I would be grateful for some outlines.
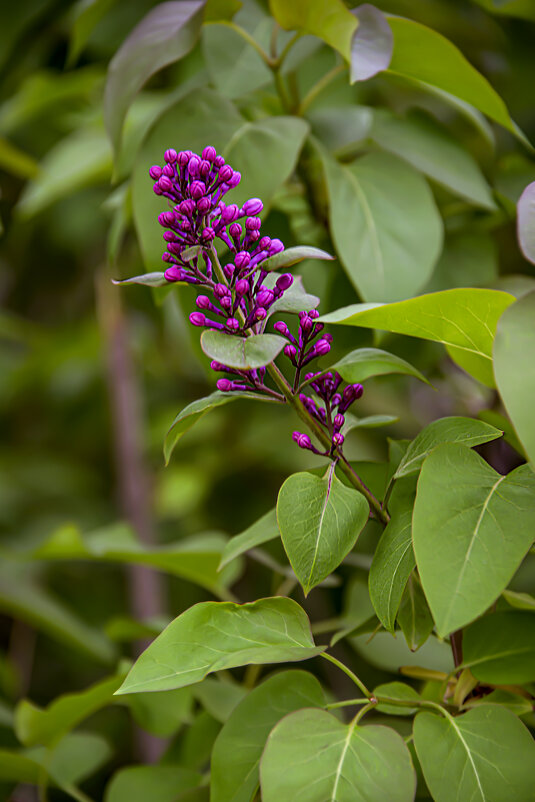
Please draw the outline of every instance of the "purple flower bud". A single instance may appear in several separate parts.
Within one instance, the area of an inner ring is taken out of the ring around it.
[[[307,434],[297,433],[298,436],[295,440],[300,448],[305,449],[311,449],[312,447],[311,439]]]
[[[228,206],[224,206],[221,212],[221,222],[226,225],[235,221],[239,214],[239,207],[235,204],[231,204]]]
[[[284,353],[288,358],[293,359],[295,358],[297,351],[296,347],[293,345],[289,344],[284,347]]]
[[[182,243],[178,242],[170,242],[168,245],[168,249],[171,253],[176,255],[180,255],[184,249],[185,246]]]
[[[292,434],[292,440],[297,443],[298,439],[299,438],[301,433],[297,431],[294,431]]]
[[[356,400],[360,398],[363,394],[363,390],[364,390],[363,386],[360,384],[353,384],[354,394],[354,399]]]
[[[276,280],[276,286],[279,290],[283,292],[287,290],[292,284],[294,279],[291,274],[283,274]]]
[[[173,212],[168,211],[158,214],[158,221],[162,227],[166,227],[175,224],[175,216]]]
[[[323,339],[329,341],[327,342],[332,343],[333,339],[333,335],[329,333],[325,333],[324,335],[323,333]],[[318,324],[321,325],[323,324]],[[317,323],[316,325],[318,325]]]
[[[217,361],[213,360],[210,364],[211,369],[215,371],[222,371],[227,369],[226,366],[221,363]]]
[[[282,335],[284,336],[288,336],[290,332],[288,327],[287,324],[282,321],[279,321],[274,324],[274,330],[278,332]]]
[[[240,327],[240,325],[237,319],[235,318],[229,318],[226,322],[226,326],[229,330],[234,331],[238,331]]]
[[[150,167],[149,171],[149,175],[152,179],[156,181],[161,177],[162,173],[162,169],[159,165],[154,165]]]
[[[167,176],[163,175],[158,179],[158,185],[163,192],[171,192],[173,189],[173,183]]]
[[[262,288],[256,296],[256,303],[261,307],[266,308],[270,306],[273,302],[274,298],[274,292],[266,288]]]
[[[196,180],[191,183],[190,188],[190,194],[192,199],[197,200],[203,196],[206,191],[206,187],[204,182]],[[161,183],[162,178],[159,182]]]
[[[241,251],[237,253],[237,254],[234,260],[236,268],[240,270],[248,266],[251,260],[250,254],[246,251]]]
[[[227,310],[230,310],[232,306],[232,297],[227,295],[220,299],[220,303],[223,308]]]
[[[198,211],[203,215],[207,213],[210,209],[212,205],[210,200],[207,196],[202,196],[197,202],[196,206]]]
[[[316,323],[314,327],[314,334],[315,336],[319,334],[324,328],[324,324],[322,323]],[[332,336],[330,339],[330,335],[325,334],[323,338],[324,339],[331,344],[332,340]],[[309,312],[309,317],[313,318],[313,317]]]
[[[234,223],[229,227],[229,232],[232,238],[237,240],[241,237],[242,231],[242,226],[238,223]]]
[[[173,258],[170,253],[166,251],[166,252],[163,253],[161,258],[164,262],[168,262],[173,261]]]
[[[232,262],[227,264],[223,266],[223,271],[227,279],[231,280],[235,270],[235,266]]]
[[[267,314],[266,310],[262,307],[258,307],[255,311],[255,316],[256,320],[260,321],[265,319],[267,315]]]
[[[230,165],[225,165],[220,168],[218,177],[219,177],[220,182],[224,182],[226,183],[232,178],[234,171]]]
[[[335,433],[332,438],[332,442],[335,447],[340,447],[343,443],[345,438],[343,437],[345,436],[340,433]]]
[[[271,256],[284,250],[284,245],[280,239],[275,238],[271,242],[269,251],[269,255]]]
[[[164,276],[166,280],[170,282],[183,281],[185,276],[185,271],[181,268],[175,267],[177,266],[172,266],[165,271]]]
[[[189,160],[188,165],[188,171],[190,176],[195,177],[200,174],[199,172],[201,161],[197,155],[193,154]]]
[[[315,319],[319,317],[319,312],[315,309],[308,311],[309,318],[310,317],[313,319]]]
[[[313,322],[311,318],[306,314],[301,317],[300,322],[300,327],[304,333],[309,333],[313,326]]]
[[[219,169],[224,166],[225,162],[224,158],[221,156],[216,156],[215,160],[214,158],[214,163],[215,167]]]
[[[207,241],[208,242],[212,241],[215,237],[215,233],[214,229],[210,227],[207,227],[203,229],[202,233],[202,237],[203,241]]]
[[[245,279],[239,279],[236,284],[236,292],[240,297],[248,293],[250,289],[250,283]]]
[[[223,392],[227,392],[232,390],[233,388],[233,382],[227,379],[222,378],[217,381],[216,385],[219,390]]]
[[[258,215],[263,209],[263,204],[261,200],[257,198],[253,198],[246,201],[242,208],[242,213],[245,215]]]
[[[339,405],[343,397],[339,394],[341,393],[337,393],[335,394],[334,394],[331,400],[331,404],[334,408],[335,407]]]
[[[175,171],[173,166],[169,164],[166,164],[161,173],[169,178],[173,178],[175,175]]]
[[[228,288],[225,284],[219,283],[214,286],[213,290],[215,295],[219,298],[221,298],[225,296],[230,294],[230,292]]]
[[[212,166],[210,162],[206,160],[203,159],[200,164],[199,170],[199,174],[204,178],[206,178],[209,174],[211,170]]]
[[[339,413],[337,414],[336,414],[333,421],[336,428],[339,429],[344,425],[345,419],[344,415]]]
[[[157,182],[153,186],[153,192],[157,195],[162,195],[162,191]]]
[[[258,230],[253,230],[248,232],[248,235],[249,241],[253,243],[258,241],[260,238],[260,231]]]
[[[262,250],[268,250],[269,252],[269,248],[271,244],[271,238],[268,236],[263,236],[259,241],[259,248]]]
[[[165,161],[169,163],[174,163],[177,159],[177,151],[171,148],[165,151],[164,156]]]
[[[216,149],[212,146],[206,146],[202,152],[202,158],[212,163],[215,161],[217,154]]]
[[[179,204],[178,207],[175,207],[180,213],[186,216],[190,216],[194,212],[196,205],[194,201],[190,199],[186,199]]]
[[[177,154],[177,163],[178,163],[180,167],[184,167],[188,164],[190,159],[193,154],[189,151],[183,151]]]
[[[189,319],[193,326],[203,327],[206,323],[206,318],[204,314],[200,312],[194,312],[190,314]]]
[[[241,179],[241,173],[237,171],[233,171],[232,176],[231,178],[226,180],[226,182],[229,186],[230,188],[234,188],[240,183]]]
[[[177,242],[179,238],[178,237],[174,232],[168,231],[164,231],[163,236],[164,240],[169,243],[173,242]]]
[[[314,348],[315,354],[319,356],[326,355],[331,350],[331,346],[329,342],[324,339],[320,339],[316,344]]]
[[[247,231],[255,231],[259,230],[261,226],[261,222],[260,218],[256,217],[248,217],[245,222],[245,227]]]
[[[208,296],[203,295],[199,295],[196,299],[196,304],[199,309],[209,309],[213,306]]]

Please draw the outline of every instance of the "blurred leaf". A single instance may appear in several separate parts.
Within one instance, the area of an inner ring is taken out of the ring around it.
[[[250,370],[266,366],[271,363],[287,343],[286,339],[278,335],[270,334],[258,334],[245,337],[233,336],[220,331],[212,330],[204,330],[201,336],[201,347],[205,354],[211,358],[231,368],[236,368],[242,370]]]
[[[26,750],[25,754],[30,758],[40,764],[55,782],[75,798],[79,798],[76,794],[76,789],[72,788],[73,784],[82,782],[101,768],[112,757],[112,750],[110,744],[101,736],[95,733],[78,732],[69,734],[61,739],[57,745],[49,749],[41,747]]]
[[[162,272],[154,272],[121,280],[112,279],[112,283],[116,285],[139,284],[152,287],[160,287],[169,286],[169,282],[165,279],[163,270]],[[181,285],[186,283],[179,282]]]
[[[124,119],[129,106],[137,93],[151,76],[163,68],[179,60],[191,50],[197,40],[202,20],[204,0],[189,0],[182,2],[162,2],[152,9],[130,33],[110,62],[104,98],[104,114],[107,128],[115,153],[119,153]]]
[[[374,690],[374,695],[380,697],[384,697],[398,701],[411,702],[421,702],[421,695],[412,687],[402,682],[396,681],[377,686]],[[404,707],[382,702],[376,706],[379,711],[387,715],[413,715],[418,710],[418,706],[414,707]]]
[[[518,202],[517,210],[518,216],[518,237],[521,250],[525,258],[533,264],[535,264],[535,181],[526,187],[521,196]]]
[[[329,107],[310,110],[307,114],[313,132],[330,151],[335,151],[340,154],[351,150],[368,137],[372,127],[374,110],[364,106]]]
[[[379,632],[371,638],[369,634],[362,634],[350,638],[349,642],[366,662],[375,667],[396,674],[404,667],[424,667],[429,670],[440,671],[446,674],[453,670],[453,662],[450,645],[431,635],[418,652],[411,652],[404,638],[399,636],[395,637],[390,632]]]
[[[393,515],[384,531],[375,551],[369,574],[369,590],[374,609],[383,626],[390,632],[394,633],[396,618],[406,584],[415,565],[411,534],[412,509]]]
[[[463,635],[463,667],[469,667],[474,675],[482,682],[494,685],[519,685],[535,681],[535,617],[528,611],[503,610],[484,616],[466,628]]]
[[[71,67],[75,64],[100,20],[104,18],[108,12],[115,4],[118,0],[78,0],[73,10],[74,19],[70,34],[68,54],[66,63],[67,67]]]
[[[180,802],[183,792],[198,786],[202,780],[202,775],[192,770],[176,766],[162,766],[158,765],[142,766],[137,765],[123,768],[116,772],[107,786],[104,798],[106,802],[159,802]]]
[[[337,642],[356,632],[359,628],[371,619],[376,621],[374,614],[374,609],[370,597],[366,581],[360,577],[354,577],[347,587],[345,599],[343,616],[340,622],[344,627],[335,633],[330,642],[330,647],[334,646]]]
[[[433,421],[425,427],[409,445],[394,474],[394,478],[401,478],[418,472],[429,453],[439,445],[446,443],[459,443],[471,448],[477,445],[494,440],[502,436],[502,432],[489,424],[474,419],[457,416],[452,416]]]
[[[414,741],[417,755],[422,767],[425,780],[436,802],[457,802],[462,799],[492,800],[496,802],[507,802],[512,799],[529,799],[533,791],[533,775],[532,768],[535,757],[535,744],[528,730],[512,713],[499,707],[483,705],[461,716],[445,718],[432,713],[422,712],[417,715],[414,722]]]
[[[364,4],[352,10],[358,21],[358,26],[351,39],[350,68],[350,82],[365,81],[389,67],[393,50],[393,35],[387,19],[379,9],[369,4]]]
[[[167,738],[175,734],[183,724],[191,722],[194,701],[192,689],[188,687],[156,693],[145,693],[133,694],[127,697],[123,697],[120,701],[128,705],[137,724],[143,729],[155,736],[162,738]]]
[[[342,54],[345,58],[349,58],[351,38],[358,25],[357,21],[341,0],[294,0],[290,3],[285,0],[269,0],[269,6],[272,14],[280,25],[287,30],[303,31],[318,37]]]
[[[532,356],[535,345],[535,330],[533,325],[535,314],[535,292],[530,292],[507,309],[499,321],[494,346],[494,370],[498,388],[508,414],[531,463],[535,468],[535,424],[532,405],[535,391],[535,379]]]
[[[139,658],[117,693],[121,694],[134,693],[146,690],[165,690],[190,685],[201,680],[210,672],[245,665],[305,660],[319,653],[323,648],[314,646],[307,616],[297,603],[288,598],[274,597],[240,605],[229,602],[206,602],[195,605],[174,620]],[[176,651],[177,642],[189,642],[188,650]]]
[[[236,706],[244,699],[248,692],[247,688],[234,682],[207,677],[202,682],[192,686],[192,693],[197,700],[207,711],[212,716],[218,721],[225,723],[231,715]],[[137,698],[138,694],[132,697]]]
[[[439,256],[442,245],[442,222],[430,190],[424,178],[398,158],[385,153],[369,153],[347,166],[340,165],[323,150],[322,159],[328,184],[330,228],[337,251],[352,283],[365,300],[396,301],[415,294],[427,281]]]
[[[481,698],[472,698],[467,700],[464,705],[465,708],[481,707],[481,705],[494,704],[505,707],[508,710],[518,716],[532,712],[533,705],[530,699],[507,690],[499,688]]]
[[[408,749],[400,735],[392,729],[382,726],[358,726],[354,719],[348,726],[326,711],[307,709],[287,715],[271,732],[262,757],[260,771],[263,802],[291,802],[300,794],[306,794],[307,802],[323,802],[327,800],[387,799],[393,802],[412,802],[416,787],[416,777]]]
[[[444,444],[432,451],[425,461],[420,475],[413,517],[413,542],[420,578],[437,627],[438,634],[443,637],[465,625],[484,612],[506,588],[533,541],[533,529],[535,525],[535,475],[527,465],[521,466],[506,476],[501,476],[476,453],[464,445]]]
[[[320,318],[323,322],[375,328],[443,343],[452,359],[475,378],[488,386],[495,386],[492,370],[492,346],[497,324],[502,313],[515,300],[511,294],[493,290],[460,288],[424,295],[398,303],[388,304],[359,304],[343,308]]]
[[[506,589],[502,594],[503,597],[509,605],[517,609],[535,611],[535,597],[527,593],[517,592]]]
[[[221,20],[231,20],[240,9],[242,8],[243,4],[242,0],[207,0],[204,11],[203,19],[204,23],[215,22]]]
[[[286,715],[298,709],[323,706],[325,702],[322,689],[318,681],[312,674],[299,670],[283,671],[269,678],[251,692],[234,710],[215,741],[211,762],[211,802],[249,802],[259,782],[258,768],[266,740],[274,725]]]
[[[204,58],[211,82],[222,96],[232,99],[244,96],[272,82],[273,74],[254,47],[249,44],[239,33],[227,24],[219,24],[204,25],[201,38]],[[252,38],[262,47],[268,48],[272,25],[271,19],[263,18],[251,33]]]
[[[481,6],[490,13],[501,15],[516,17],[532,21],[535,21],[535,8],[530,0],[474,0]]]
[[[40,174],[25,186],[16,208],[21,219],[26,220],[41,212],[54,202],[68,196],[85,187],[108,181],[111,175],[111,154],[110,147],[104,132],[91,129],[79,129],[63,139],[48,152],[40,166]]]
[[[495,284],[498,274],[498,253],[495,243],[487,234],[469,233],[460,233],[447,237],[443,252],[428,283],[424,289],[428,293],[459,287],[469,287],[492,286],[497,289]],[[510,291],[503,286],[499,289]]]
[[[226,544],[221,557],[220,570],[237,557],[242,555],[252,548],[263,544],[280,536],[276,515],[276,509],[274,508],[267,513],[243,532],[231,538]]]
[[[266,259],[260,263],[261,269],[267,271],[279,270],[285,268],[295,265],[306,259],[327,260],[334,260],[334,257],[322,250],[311,246],[300,246],[287,249]]]
[[[18,148],[2,137],[0,137],[0,168],[18,177],[28,179],[35,178],[39,171],[39,166],[33,157]]]
[[[459,196],[478,206],[491,210],[496,209],[490,188],[475,160],[444,127],[439,125],[431,116],[413,113],[404,118],[398,117],[385,109],[375,109],[373,115],[373,123],[370,136],[382,149],[402,158],[418,170]]]
[[[410,375],[428,384],[430,384],[423,374],[407,362],[394,354],[374,348],[359,348],[347,354],[330,368],[339,372],[343,379],[349,383],[360,383],[371,377],[395,373]]]
[[[349,413],[345,414],[346,421],[341,431],[344,435],[356,428],[374,428],[391,424],[396,422],[400,419],[396,416],[386,415],[372,415],[361,418],[358,418]]]
[[[397,620],[409,647],[413,652],[418,650],[425,642],[433,630],[434,622],[420,584],[414,576],[409,577],[398,612]]]

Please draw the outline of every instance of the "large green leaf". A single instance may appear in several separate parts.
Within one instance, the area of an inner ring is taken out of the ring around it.
[[[293,569],[306,595],[338,566],[354,545],[369,516],[368,504],[361,494],[343,484],[335,475],[335,464],[333,461],[322,478],[303,472],[294,474],[285,481],[280,490],[277,505],[277,518],[283,544]]]
[[[286,116],[276,116],[257,122],[245,122],[229,141],[223,153],[226,160],[236,170],[240,171],[242,176],[240,183],[232,193],[232,201],[241,206],[250,197],[260,197],[265,205],[269,204],[273,196],[293,171],[309,129],[308,123],[301,118]]]
[[[425,461],[420,475],[413,517],[413,544],[421,581],[440,635],[444,636],[465,625],[484,612],[506,587],[532,543],[535,524],[535,475],[527,465],[521,466],[506,476],[499,475],[476,453],[463,445],[446,444],[436,448]]]
[[[533,766],[535,762],[535,744],[529,732],[513,713],[495,705],[483,705],[461,716],[444,718],[435,714],[424,712],[417,714],[414,723],[414,741],[418,758],[421,764],[425,780],[436,802],[459,802],[466,799],[475,802],[508,802],[532,799],[534,786]]]
[[[323,649],[314,645],[307,616],[295,601],[283,597],[274,597],[240,605],[229,602],[206,602],[195,605],[177,618],[161,633],[136,662],[119,690],[120,694],[171,689],[190,685],[201,680],[209,673],[242,665],[298,661],[307,659],[319,653]],[[187,648],[177,649],[177,644],[184,644]]]
[[[535,618],[530,612],[522,611],[503,610],[483,617],[468,627],[463,638],[463,666],[467,666],[480,681],[491,684],[506,685],[522,684],[535,681]]]
[[[508,293],[494,290],[458,288],[421,296],[397,303],[387,304],[357,304],[340,309],[321,318],[325,323],[359,326],[366,328],[375,328],[444,343],[452,359],[475,378],[488,386],[495,386],[492,368],[492,351],[494,335],[499,318],[506,308],[514,302],[514,297]]]
[[[417,473],[420,469],[424,460],[431,451],[439,445],[446,443],[459,443],[471,447],[494,440],[502,436],[502,431],[480,420],[457,416],[451,416],[434,421],[426,426],[409,445],[394,474],[395,479]]]
[[[386,109],[374,110],[372,127],[370,136],[381,148],[398,156],[454,193],[477,205],[487,209],[496,209],[490,188],[474,158],[440,125],[430,116],[414,113],[404,118],[397,117]]]
[[[332,366],[331,370],[337,370],[345,381],[352,383],[362,382],[368,378],[375,376],[395,373],[410,375],[428,384],[426,377],[408,362],[393,354],[376,348],[359,348],[349,353]]]
[[[216,739],[211,757],[211,802],[249,802],[259,782],[259,765],[266,741],[271,730],[284,716],[303,708],[322,707],[325,702],[323,691],[317,679],[310,673],[298,670],[280,672],[269,678],[256,688],[236,707]]]
[[[533,368],[533,355],[535,347],[535,292],[530,292],[507,309],[499,321],[494,346],[494,369],[497,385],[516,432],[533,466],[535,467],[535,422],[532,405],[535,394],[535,372]]]
[[[104,798],[106,802],[159,802],[176,802],[181,799],[182,793],[199,786],[202,779],[202,775],[190,769],[177,766],[163,765],[130,766],[122,769],[115,773],[107,787]]]
[[[293,0],[289,2],[285,0],[269,0],[270,11],[280,25],[287,30],[294,30],[303,31],[318,37],[349,59],[351,38],[358,25],[357,21],[341,0]]]
[[[191,723],[194,700],[192,688],[187,687],[156,693],[147,692],[129,695],[121,698],[130,710],[135,721],[141,728],[154,735],[161,738],[168,738],[177,733],[181,726]]]
[[[273,361],[287,343],[286,339],[278,335],[270,334],[259,334],[248,337],[242,337],[231,335],[215,330],[205,330],[201,336],[201,346],[205,354],[211,358],[229,367],[245,370],[250,370],[265,366]]]
[[[191,50],[197,40],[202,20],[202,12],[206,0],[188,0],[188,2],[179,2],[175,1],[162,3],[153,8],[130,33],[110,62],[104,98],[104,116],[111,141],[116,152],[120,150],[121,134],[125,115],[134,97],[148,79],[162,68],[179,60]]]
[[[375,551],[369,574],[369,587],[370,597],[379,620],[388,631],[394,632],[396,617],[407,581],[415,565],[411,534],[412,510],[407,510],[398,514],[394,514],[384,531]]]
[[[416,294],[429,278],[441,251],[443,232],[442,221],[428,185],[421,175],[401,160],[387,153],[369,153],[346,167],[338,163],[323,149],[321,153],[327,180],[330,228],[337,251],[351,281],[365,300],[389,302],[406,298]]]
[[[280,536],[275,509],[272,509],[244,531],[230,539],[223,550],[221,557],[220,569],[236,558],[251,549],[263,544]]]
[[[347,726],[327,712],[309,709],[295,712],[285,717],[272,731],[267,741],[260,768],[262,795],[263,802],[294,802],[305,799],[309,802],[363,802],[379,799],[391,802],[410,802],[415,798],[416,778],[409,752],[400,735],[390,728],[379,726],[357,726],[354,720]]]

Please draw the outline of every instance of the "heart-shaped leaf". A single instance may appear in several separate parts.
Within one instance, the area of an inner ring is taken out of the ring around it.
[[[229,367],[244,370],[249,370],[265,366],[272,362],[287,343],[282,336],[271,334],[259,334],[248,337],[238,337],[214,330],[207,330],[201,334],[201,346],[205,354],[211,358]]]

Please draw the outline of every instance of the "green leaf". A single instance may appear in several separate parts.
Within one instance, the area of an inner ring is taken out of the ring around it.
[[[284,716],[302,708],[322,707],[325,703],[323,691],[317,679],[310,673],[298,670],[283,671],[269,678],[251,692],[235,709],[217,737],[212,753],[211,764],[211,802],[249,802],[259,782],[259,764],[266,741],[271,730]]]
[[[120,147],[123,124],[126,113],[135,96],[150,77],[163,68],[179,60],[192,49],[197,39],[202,21],[204,0],[190,0],[186,2],[164,2],[152,9],[130,33],[114,56],[109,65],[104,97],[104,114],[106,125],[114,150],[118,154]]]
[[[364,4],[352,10],[358,21],[358,26],[353,35],[351,41],[350,68],[350,82],[364,81],[369,79],[378,73],[388,68],[393,53],[393,38],[391,29],[386,18],[379,9],[369,4]]]
[[[268,318],[277,313],[290,313],[297,314],[301,311],[308,311],[317,307],[321,300],[316,296],[307,293],[304,288],[303,281],[301,276],[295,276],[292,284],[279,299],[275,300],[268,310]],[[274,272],[269,272],[263,282],[264,286],[271,289],[275,286],[276,281],[279,276]]]
[[[196,423],[208,412],[217,407],[241,399],[246,398],[254,400],[269,400],[260,395],[252,392],[231,392],[225,393],[217,391],[209,396],[196,400],[185,407],[176,417],[166,435],[164,446],[164,453],[166,464],[168,464],[173,451],[180,438]]]
[[[311,124],[313,133],[331,152],[335,152],[339,155],[347,153],[353,153],[358,144],[364,144],[364,140],[368,137],[371,130],[373,119],[373,110],[367,106],[354,106],[330,107],[307,110],[307,118]]]
[[[465,625],[484,612],[506,588],[532,542],[535,523],[535,475],[527,465],[520,466],[507,476],[498,475],[479,455],[463,445],[447,444],[435,449],[424,462],[419,480],[413,518],[413,542],[419,574],[440,636],[444,636]]]
[[[26,185],[17,204],[17,213],[24,221],[41,212],[54,202],[88,186],[109,181],[112,167],[110,145],[103,131],[81,128],[61,140],[48,152],[40,165],[40,171],[37,177]]]
[[[263,544],[280,536],[277,521],[276,510],[272,509],[244,531],[230,539],[223,550],[220,563],[219,570],[236,558],[251,549]]]
[[[483,208],[492,210],[496,209],[491,190],[479,166],[475,160],[446,129],[429,116],[421,113],[413,113],[404,118],[398,117],[385,109],[375,109],[373,115],[373,123],[370,135],[371,139],[383,149],[403,159],[417,169],[449,190],[472,203]]]
[[[173,621],[137,660],[117,694],[171,689],[190,685],[201,680],[211,672],[245,665],[305,660],[319,653],[323,648],[314,646],[307,616],[295,601],[283,597],[275,597],[244,604],[225,602],[206,602],[195,605]],[[176,650],[177,643],[187,643],[188,649]]]
[[[394,36],[394,51],[388,71],[392,74],[415,80],[444,91],[470,104],[506,128],[526,143],[527,141],[511,118],[504,102],[487,81],[467,60],[454,44],[439,33],[415,21],[389,15],[388,20]]]
[[[425,459],[432,450],[438,446],[447,443],[458,443],[469,447],[473,447],[496,439],[502,436],[502,432],[491,425],[475,419],[456,416],[451,416],[434,421],[426,426],[409,445],[394,474],[395,479],[418,473]]]
[[[387,525],[376,548],[369,574],[369,590],[374,609],[383,626],[390,632],[394,632],[396,617],[407,581],[415,565],[411,533],[412,510],[408,510],[393,515]]]
[[[230,21],[243,6],[242,0],[207,0],[204,11],[203,20],[204,23],[213,23],[221,20]]]
[[[32,746],[37,744],[50,745],[72,730],[82,721],[112,701],[114,692],[118,689],[124,677],[124,673],[106,679],[80,692],[66,694],[53,701],[45,710],[26,700],[22,700],[18,705],[15,711],[15,731],[18,738],[25,746]]]
[[[67,66],[71,67],[75,64],[88,41],[94,29],[97,25],[113,7],[118,0],[78,0],[73,10],[74,20],[70,33],[69,46],[67,58]]]
[[[528,593],[516,592],[509,590],[504,590],[502,595],[503,597],[509,605],[517,609],[535,611],[535,597]]]
[[[396,681],[389,683],[381,684],[374,689],[374,696],[384,698],[405,702],[421,702],[421,695],[412,687],[402,682]],[[402,706],[382,702],[377,705],[377,710],[387,715],[413,715],[418,709],[418,707]]]
[[[492,367],[492,347],[497,324],[502,313],[515,300],[511,294],[495,290],[458,288],[421,296],[397,303],[387,304],[358,304],[346,307],[321,317],[322,321],[331,324],[341,324],[380,329],[443,343],[452,359],[466,371],[487,386],[494,386]]]
[[[359,348],[349,353],[336,363],[329,369],[338,371],[345,381],[351,383],[360,383],[371,377],[393,373],[410,375],[424,382],[430,384],[424,375],[408,362],[393,354],[376,348]]]
[[[418,650],[425,642],[434,628],[434,623],[424,594],[420,584],[415,577],[411,575],[406,586],[399,610],[397,620],[409,647],[413,652]]]
[[[498,252],[494,240],[489,237],[487,233],[479,233],[471,231],[451,234],[447,237],[444,249],[432,275],[425,288],[425,294],[454,288],[495,286],[498,275]],[[509,291],[506,286],[501,288]]]
[[[233,28],[224,23],[203,25],[201,38],[204,60],[212,83],[221,95],[232,99],[241,97],[273,82],[273,74],[256,49]],[[268,49],[272,26],[272,20],[264,16],[249,32],[253,39],[266,50]]]
[[[130,766],[121,769],[114,774],[106,789],[105,796],[105,802],[148,802],[176,802],[181,799],[183,792],[196,787],[201,783],[202,775],[189,769],[177,766],[159,765]]]
[[[350,582],[346,590],[343,616],[340,620],[341,629],[336,632],[331,639],[330,646],[334,646],[337,642],[353,634],[364,625],[371,621],[376,621],[373,608],[368,591],[367,584],[363,578],[355,575]],[[374,623],[372,629],[375,627]]]
[[[117,279],[112,279],[112,283],[115,285],[139,284],[152,287],[159,287],[170,286],[169,282],[165,279],[163,270],[160,272],[153,272],[125,279],[115,280]]]
[[[151,165],[161,163],[165,150],[171,146],[178,150],[185,148],[200,153],[208,142],[221,152],[233,134],[243,123],[243,119],[231,102],[212,90],[204,88],[195,88],[164,111],[155,121],[144,141],[135,163],[132,181],[132,200],[134,221],[146,269],[151,271],[161,265],[161,254],[166,248],[162,236],[162,230],[157,221],[158,214],[167,209],[165,202],[151,191],[152,182],[147,173]]]
[[[436,802],[458,802],[462,800],[473,800],[479,802],[509,802],[513,800],[530,800],[533,795],[533,767],[535,760],[535,744],[525,726],[509,711],[493,705],[483,705],[461,716],[444,718],[431,713],[423,712],[417,715],[414,722],[414,742],[425,780]]]
[[[4,170],[23,179],[33,179],[39,174],[39,165],[34,158],[14,145],[5,138],[0,136],[0,167]]]
[[[353,33],[358,26],[358,22],[341,0],[294,0],[290,3],[285,0],[268,0],[271,13],[276,20],[284,29],[289,30],[303,31],[316,36],[341,53],[349,61],[350,45]]]
[[[499,688],[482,698],[470,699],[463,704],[465,708],[479,707],[484,704],[495,704],[504,707],[516,715],[519,716],[532,712],[533,708],[531,699],[514,692]]]
[[[533,323],[535,315],[535,292],[530,292],[516,302],[506,310],[499,322],[494,345],[494,369],[497,386],[515,430],[532,464],[535,468],[535,423],[532,404],[535,391],[535,374],[532,357],[535,346],[535,329]]]
[[[354,720],[348,727],[326,711],[312,710],[298,711],[287,716],[273,729],[266,744],[260,770],[263,802],[292,802],[300,797],[310,802],[362,802],[373,799],[387,799],[391,802],[413,802],[416,785],[416,778],[409,752],[400,735],[390,728],[379,726],[357,726]]]
[[[309,246],[300,246],[289,248],[266,259],[259,265],[262,270],[268,271],[277,270],[295,265],[306,259],[325,260],[332,260],[335,258],[321,249]]]
[[[192,713],[194,702],[192,688],[187,687],[156,693],[151,692],[134,694],[121,698],[129,708],[136,723],[144,730],[160,738],[168,738],[174,735],[185,724],[191,723],[193,718]]]
[[[396,157],[386,153],[369,153],[347,166],[338,163],[323,149],[321,155],[327,181],[330,229],[337,252],[351,282],[365,300],[391,302],[416,294],[429,278],[441,251],[443,234],[442,222],[429,187],[423,177],[412,168]]]
[[[228,680],[207,677],[201,682],[191,687],[193,694],[198,701],[210,715],[218,721],[224,724],[229,718],[235,708],[248,694],[248,688],[235,682],[229,682]],[[188,689],[180,689],[170,693],[177,693]],[[139,694],[134,694],[132,698],[137,698]]]
[[[280,352],[287,342],[282,336],[271,334],[258,334],[247,337],[242,337],[231,335],[215,330],[205,330],[201,336],[201,347],[205,354],[211,358],[229,367],[244,370],[249,370],[265,366],[272,362]]]
[[[418,652],[411,652],[403,637],[394,637],[390,632],[378,632],[371,640],[369,634],[363,634],[350,638],[349,642],[361,657],[371,665],[391,673],[397,674],[402,667],[420,667],[425,666],[426,669],[448,673],[453,670],[453,663],[450,645],[445,642],[439,640],[432,634]]]
[[[353,547],[369,516],[368,504],[361,494],[343,484],[335,475],[335,465],[333,461],[324,476],[320,477],[304,472],[294,474],[285,481],[279,492],[277,507],[277,518],[284,548],[294,571],[306,595],[338,566]]]
[[[505,610],[492,613],[471,624],[465,631],[463,638],[463,666],[469,667],[474,675],[482,682],[499,685],[519,685],[529,682],[535,681],[535,618],[530,612]]]
[[[245,122],[229,141],[223,153],[226,161],[242,174],[242,179],[231,195],[232,201],[241,206],[250,197],[260,197],[265,206],[269,205],[275,193],[291,174],[294,170],[302,147],[309,130],[309,124],[301,118],[286,116],[277,116],[256,122]]]
[[[398,421],[399,417],[388,415],[371,415],[359,419],[350,413],[345,415],[345,423],[341,430],[344,435],[356,428],[374,428],[382,426],[389,425]]]

